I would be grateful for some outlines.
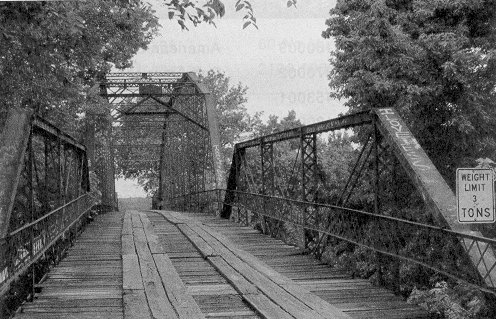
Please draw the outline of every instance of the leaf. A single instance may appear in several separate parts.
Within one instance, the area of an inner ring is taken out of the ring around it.
[[[244,8],[244,4],[243,3],[236,6],[236,11],[239,11]]]
[[[244,29],[249,25],[251,24],[251,21],[248,21],[243,24],[243,29]]]
[[[210,7],[215,11],[215,13],[221,17],[223,17],[225,13],[225,7],[223,3],[219,0],[211,0],[206,4]]]
[[[180,25],[182,30],[189,30],[186,26],[183,20],[178,20],[178,24]]]

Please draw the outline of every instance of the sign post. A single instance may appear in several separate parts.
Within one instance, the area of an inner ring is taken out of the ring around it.
[[[495,206],[494,183],[494,174],[492,169],[458,168],[456,173],[457,177],[456,191],[457,199],[458,221],[461,223],[495,223]]]

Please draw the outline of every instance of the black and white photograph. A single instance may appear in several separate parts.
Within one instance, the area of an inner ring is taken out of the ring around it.
[[[102,0],[0,1],[0,319],[496,319],[496,0]]]

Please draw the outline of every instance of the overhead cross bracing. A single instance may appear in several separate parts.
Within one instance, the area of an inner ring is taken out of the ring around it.
[[[100,84],[100,93],[111,105],[110,116],[112,123],[109,127],[111,131],[111,162],[115,162],[119,173],[146,171],[158,172],[158,189],[156,193],[158,203],[166,203],[171,198],[186,191],[200,191],[221,185],[222,181],[221,172],[220,145],[217,120],[210,93],[194,73],[168,72],[138,73],[110,73]]]

